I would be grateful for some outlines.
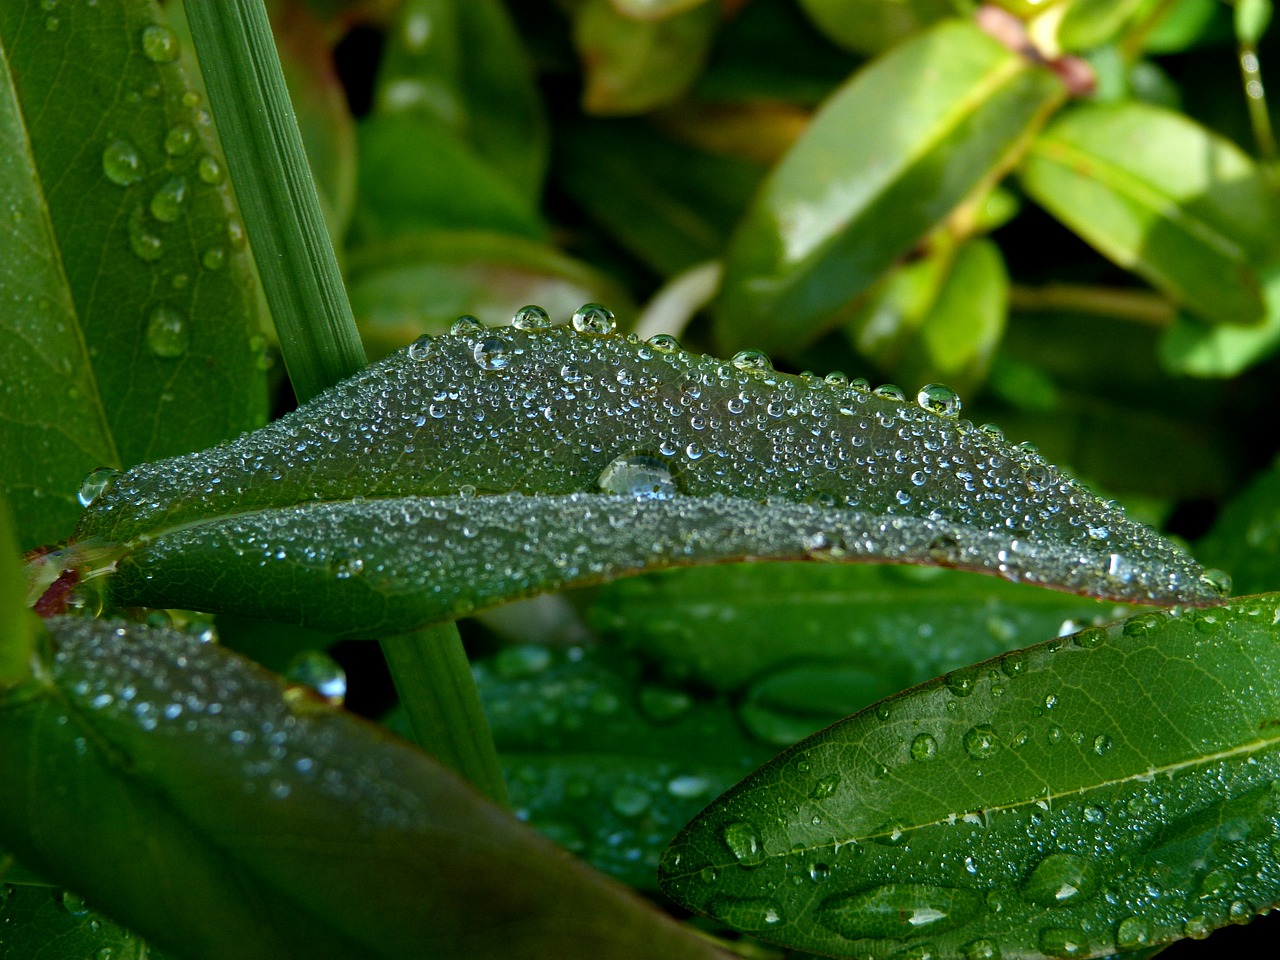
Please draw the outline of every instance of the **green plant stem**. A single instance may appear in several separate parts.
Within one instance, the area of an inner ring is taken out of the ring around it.
[[[1062,310],[1112,317],[1163,329],[1173,323],[1177,313],[1175,306],[1159,294],[1138,290],[1128,290],[1066,284],[1048,284],[1038,287],[1016,285],[1010,288],[1010,309],[1032,312]]]
[[[295,394],[301,403],[365,367],[366,360],[312,179],[262,0],[222,0],[188,3],[185,10],[234,187]]]
[[[7,501],[0,494],[0,690],[26,679],[31,673],[30,663],[33,640],[32,617],[26,608],[24,575],[17,559],[20,555],[18,549],[16,535]]]
[[[444,765],[460,774],[488,798],[505,807],[508,802],[507,790],[488,723],[456,624],[448,622],[425,627],[414,632],[381,639],[381,644],[416,742]]]
[[[1257,44],[1242,40],[1239,51],[1239,60],[1246,102],[1262,168],[1268,177],[1268,181],[1274,190],[1277,185],[1277,145],[1268,110],[1260,69],[1260,63]]]

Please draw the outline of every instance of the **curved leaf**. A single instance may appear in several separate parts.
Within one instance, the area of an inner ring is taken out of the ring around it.
[[[1259,271],[1280,257],[1275,199],[1258,167],[1233,144],[1174,111],[1136,102],[1079,105],[1055,120],[1033,144],[1019,172],[1023,183],[1032,197],[1111,260],[1138,273],[1174,300],[1208,321],[1249,325],[1264,317]]]
[[[188,633],[116,622],[52,619],[43,675],[0,699],[0,842],[40,873],[67,883],[111,916],[187,958],[257,958],[590,957],[638,958],[659,955],[710,960],[717,952],[534,836],[410,746]]]
[[[959,400],[943,388],[906,403],[898,392],[775,373],[761,354],[745,353],[729,363],[687,353],[672,344],[556,327],[487,329],[464,321],[457,333],[420,340],[264,429],[204,453],[135,468],[108,487],[86,512],[77,536],[132,545],[134,571],[161,555],[181,566],[175,546],[247,539],[243,556],[229,550],[216,562],[237,566],[282,563],[333,599],[335,613],[370,590],[440,611],[540,589],[540,576],[565,584],[655,565],[759,556],[905,561],[960,567],[1097,595],[1164,602],[1210,599],[1217,592],[1187,555],[1025,450],[956,417]],[[348,538],[378,576],[340,578],[295,548],[278,558],[260,555],[254,529],[291,543],[311,521],[321,525],[307,536]],[[456,580],[411,601],[396,585],[398,564],[424,578],[448,563],[484,565],[493,551],[483,585]],[[417,522],[460,547],[452,557],[413,529]],[[542,542],[519,534],[525,522],[546,531]],[[213,585],[178,576],[184,590],[209,591]],[[275,601],[306,605],[303,596],[271,591]],[[493,560],[503,553],[530,560],[506,568]],[[492,543],[466,534],[477,525],[491,529]],[[396,502],[382,498],[445,497],[439,502]],[[655,552],[641,528],[666,546]],[[144,589],[145,576],[136,576],[129,589]],[[587,330],[589,312],[574,321]]]
[[[795,350],[838,322],[841,311],[978,187],[999,177],[1065,93],[1052,74],[1014,54],[971,24],[950,20],[909,41],[865,68],[829,99],[806,132],[770,176],[738,230],[727,254],[726,274],[716,317],[716,333],[723,344],[739,345],[748,339],[766,348]]]
[[[799,0],[800,6],[819,29],[831,40],[853,51],[866,54],[876,54],[920,29],[957,12],[954,0]]]
[[[1280,901],[1273,837],[1280,824],[1280,735],[1275,717],[1280,678],[1279,596],[1271,595],[1187,615],[1147,614],[1107,629],[1098,628],[955,672],[873,707],[793,747],[719,799],[673,841],[661,864],[664,889],[681,903],[770,941],[833,956],[883,958],[914,949],[933,956],[1089,957],[1165,943],[1243,919]]]

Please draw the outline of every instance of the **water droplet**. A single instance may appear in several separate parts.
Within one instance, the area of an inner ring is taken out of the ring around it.
[[[932,383],[921,388],[917,395],[917,402],[920,407],[925,410],[943,417],[954,418],[959,415],[961,408],[961,401],[958,395],[950,388],[942,384]]]
[[[512,326],[519,330],[532,331],[545,329],[551,326],[550,318],[544,309],[536,305],[527,305],[517,310],[512,319]]]
[[[328,562],[328,566],[335,579],[344,580],[357,576],[363,572],[364,566],[364,560],[360,557],[343,548],[334,550]]]
[[[62,906],[70,915],[80,917],[88,914],[89,910],[83,898],[76,894],[70,891],[65,891],[61,896],[60,901]]]
[[[679,491],[674,477],[663,461],[651,456],[638,454],[617,457],[600,474],[598,484],[602,492],[606,493],[632,496],[639,500],[671,500]]]
[[[735,354],[731,361],[735,367],[741,370],[768,371],[773,369],[772,363],[766,354],[757,350],[744,350]]]
[[[995,754],[999,748],[999,740],[993,728],[986,724],[973,727],[964,735],[963,741],[966,752],[971,757],[978,760],[985,759]]]
[[[457,318],[450,327],[449,334],[455,336],[469,336],[483,333],[486,329],[485,325],[473,315],[462,315]]]
[[[972,669],[964,668],[948,673],[944,678],[944,682],[947,688],[955,697],[968,697],[974,691],[977,680],[977,675]]]
[[[434,338],[428,334],[423,334],[414,340],[409,346],[407,351],[410,359],[420,362],[427,360],[430,356],[433,348]]]
[[[1077,903],[1091,897],[1098,889],[1096,869],[1092,862],[1075,854],[1057,853],[1045,857],[1029,874],[1023,884],[1023,892],[1026,899],[1041,906],[1056,907]]]
[[[146,262],[153,262],[159,259],[163,253],[163,242],[160,237],[151,233],[145,221],[142,209],[138,207],[130,217],[128,227],[131,248],[136,256]]]
[[[1212,568],[1204,571],[1199,579],[1219,596],[1224,597],[1230,593],[1232,585],[1232,578],[1226,573],[1216,568]]]
[[[151,352],[159,357],[168,359],[182,356],[188,349],[190,337],[189,326],[185,317],[172,307],[161,305],[152,310],[149,317],[146,334],[146,342]]]
[[[1187,920],[1184,924],[1183,931],[1185,936],[1192,939],[1201,940],[1206,939],[1212,931],[1213,927],[1207,916],[1200,915]]]
[[[158,220],[165,223],[172,223],[177,221],[181,216],[187,190],[187,183],[184,177],[178,176],[170,179],[158,188],[152,197],[149,206],[152,215]]]
[[[204,267],[209,270],[217,270],[222,268],[225,263],[225,249],[220,246],[214,246],[205,250],[201,257],[201,261]]]
[[[923,884],[902,883],[885,885],[851,894],[839,894],[826,899],[818,909],[819,922],[847,939],[884,938],[898,939],[940,932],[963,923],[981,908],[982,901],[979,895],[967,890]]]
[[[1155,615],[1145,614],[1126,621],[1123,627],[1123,634],[1128,637],[1137,638],[1143,637],[1152,633],[1157,629],[1159,622]]]
[[[829,878],[831,871],[829,865],[822,862],[818,862],[810,865],[809,870],[809,874],[812,880],[817,881],[822,881]]]
[[[616,327],[614,314],[602,305],[590,303],[585,304],[576,311],[572,318],[572,326],[577,332],[597,335],[605,335],[613,332]]]
[[[547,648],[535,645],[526,645],[505,648],[496,655],[493,662],[495,671],[501,679],[514,680],[533,676],[545,672],[552,664],[552,654]]]
[[[511,351],[511,342],[503,337],[491,336],[483,339],[473,348],[473,355],[478,366],[482,369],[488,371],[500,370],[510,366],[514,357]]]
[[[128,186],[141,180],[144,174],[141,156],[133,144],[124,140],[115,140],[104,149],[102,160],[103,172],[111,182],[121,186]]]
[[[1106,638],[1106,631],[1097,627],[1091,627],[1081,631],[1075,635],[1073,641],[1075,645],[1087,649],[1093,649],[1100,645]]]
[[[875,388],[872,392],[874,395],[882,398],[900,402],[905,401],[905,394],[896,384],[884,384]]]
[[[1129,916],[1120,922],[1117,928],[1116,937],[1116,946],[1123,950],[1133,949],[1144,946],[1149,943],[1151,931],[1149,921],[1137,916]]]
[[[197,172],[200,179],[206,184],[213,185],[221,183],[224,178],[224,172],[221,164],[213,155],[205,154],[199,161],[197,165]]]
[[[928,734],[920,734],[913,739],[910,748],[910,754],[915,761],[925,761],[933,759],[937,755],[938,747],[936,739]]]
[[[201,94],[195,91],[186,91],[182,96],[181,101],[184,107],[191,108],[197,107],[202,101]]]
[[[961,947],[961,957],[965,960],[1001,960],[1001,952],[996,944],[990,939],[983,938],[971,942]]]
[[[676,337],[666,334],[656,334],[648,339],[647,343],[655,349],[663,353],[675,353],[681,351],[682,347]]]
[[[1016,653],[1012,653],[1002,658],[1000,662],[1001,671],[1010,678],[1015,678],[1025,673],[1026,667],[1026,659],[1024,655]]]
[[[1028,489],[1033,492],[1044,492],[1050,485],[1052,478],[1050,472],[1044,465],[1037,463],[1026,465],[1023,470],[1025,483]]]
[[[311,650],[300,653],[292,658],[286,667],[283,676],[287,683],[309,688],[334,705],[342,705],[347,691],[347,680],[345,670],[330,656],[322,651]]]
[[[1100,734],[1093,740],[1093,749],[1096,755],[1103,756],[1111,750],[1114,744],[1111,738],[1104,734]]]
[[[103,495],[109,488],[114,480],[121,475],[121,470],[109,467],[98,467],[86,475],[81,484],[77,494],[79,502],[83,507],[88,507]]]
[[[1105,821],[1105,812],[1100,806],[1090,804],[1084,807],[1082,811],[1083,818],[1087,823],[1097,824]]]
[[[766,856],[760,836],[755,827],[746,822],[738,821],[725,825],[722,834],[725,844],[738,861],[746,866],[756,866],[763,862]]]
[[[839,775],[835,774],[819,777],[810,793],[810,798],[816,800],[821,800],[832,796],[838,787],[841,779]]]
[[[143,29],[141,35],[141,43],[144,54],[150,60],[157,63],[170,63],[178,59],[180,52],[180,43],[174,32],[164,25],[152,24]]]
[[[1039,944],[1042,951],[1052,957],[1069,958],[1086,956],[1089,952],[1087,940],[1081,930],[1061,927],[1046,927],[1039,934]]]
[[[163,144],[165,152],[170,156],[177,157],[187,155],[196,143],[196,131],[188,124],[177,124],[168,131]]]
[[[705,795],[712,789],[712,783],[708,778],[696,775],[681,775],[673,778],[667,783],[667,791],[673,796],[685,799],[690,799]]]
[[[783,923],[785,919],[780,906],[768,898],[719,897],[713,900],[707,909],[711,915],[733,929],[752,932],[773,928]]]
[[[1235,924],[1248,924],[1254,917],[1256,912],[1252,905],[1242,900],[1236,900],[1229,905],[1228,912],[1228,919]]]
[[[618,814],[627,817],[637,817],[650,807],[652,798],[648,792],[636,786],[625,784],[618,787],[613,793],[611,799],[611,805]]]

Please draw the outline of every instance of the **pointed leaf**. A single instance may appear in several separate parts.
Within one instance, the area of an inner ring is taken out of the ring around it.
[[[1264,312],[1259,271],[1280,256],[1275,199],[1258,167],[1232,143],[1175,112],[1147,104],[1130,102],[1079,105],[1055,120],[1034,143],[1020,171],[1022,182],[1032,197],[1111,260],[1138,273],[1174,300],[1204,319],[1216,323],[1250,324],[1262,319]]]
[[[51,330],[78,322],[91,358],[97,387],[80,377],[59,389],[77,391],[79,403],[102,406],[99,411],[75,413],[59,429],[76,432],[75,453],[58,456],[60,478],[76,459],[82,472],[115,458],[104,454],[98,418],[106,419],[123,465],[203,447],[260,424],[265,418],[265,377],[259,365],[257,300],[241,224],[212,129],[178,41],[157,3],[140,0],[102,0],[95,4],[33,13],[29,3],[0,3],[0,43],[8,56],[27,142],[16,146],[30,155],[46,209],[34,215],[50,226],[65,280],[48,287]],[[79,348],[64,335],[35,351],[36,369],[52,367],[59,377],[84,368]],[[67,501],[75,486],[47,489],[51,477],[39,477],[38,489]],[[44,416],[66,407],[64,398]]]
[[[1093,957],[1199,935],[1280,902],[1272,836],[1280,816],[1280,746],[1275,707],[1280,681],[1276,594],[1185,615],[1147,614],[1111,628],[1098,628],[964,669],[884,702],[800,743],[719,799],[677,837],[663,858],[662,883],[679,902],[768,940],[824,955],[881,958],[916,949],[937,956]]]
[[[41,873],[67,883],[105,912],[186,958],[418,958],[426,956],[510,957],[515,942],[522,957],[711,958],[716,952],[534,836],[408,745],[298,690],[288,691],[276,678],[191,634],[121,623],[54,619],[42,677],[0,698],[0,842]]]
[[[767,349],[798,349],[838,322],[840,312],[980,185],[998,179],[1064,94],[1055,76],[1010,51],[972,25],[949,20],[875,60],[829,99],[810,127],[770,176],[737,232],[728,253],[716,329],[721,343],[739,346],[749,339]]]

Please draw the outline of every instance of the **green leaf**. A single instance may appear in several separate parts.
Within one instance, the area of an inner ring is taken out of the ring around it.
[[[1270,591],[1280,587],[1280,462],[1274,462],[1270,468],[1259,473],[1245,490],[1228,504],[1208,535],[1199,542],[1203,552],[1224,569],[1232,571],[1241,593]]]
[[[899,567],[775,564],[704,567],[619,581],[601,589],[590,606],[590,623],[608,639],[651,661],[668,676],[730,692],[743,690],[757,678],[786,665],[849,665],[865,671],[882,697],[945,672],[1002,653],[1033,638],[1058,634],[1072,624],[1083,625],[1124,615],[1124,608],[957,572]],[[879,696],[842,704],[840,713],[821,712],[829,723],[863,708]]]
[[[681,689],[644,681],[636,661],[606,647],[565,651],[526,646],[510,648],[475,664],[475,673],[507,773],[513,807],[527,823],[606,873],[642,890],[656,892],[657,859],[672,835],[709,801],[767,759],[773,751],[745,736],[725,696],[704,697]]]
[[[21,457],[7,456],[0,477],[0,490],[24,518],[23,530],[0,550],[26,549],[64,537],[81,511],[75,493],[86,472],[102,464],[119,465],[67,281],[60,262],[57,241],[49,222],[43,191],[3,48],[0,44],[0,205],[12,212],[0,228],[0,293],[8,294],[0,323],[7,345],[0,356],[0,450],[25,452]]]
[[[1266,32],[1273,15],[1273,5],[1271,0],[1236,0],[1234,7],[1234,18],[1237,37],[1244,44],[1256,45]]]
[[[142,939],[91,908],[76,894],[43,886],[15,885],[5,883],[0,890],[0,956],[46,960],[90,958],[105,960],[162,960],[162,955]]]
[[[539,95],[519,36],[501,2],[488,0],[411,0],[402,5],[379,67],[376,106],[378,112],[420,114],[444,125],[467,143],[531,205],[537,204],[549,154],[549,134]]]
[[[793,747],[715,802],[674,840],[662,862],[661,883],[678,902],[769,941],[833,956],[886,957],[917,948],[938,956],[1095,956],[1198,936],[1280,901],[1272,838],[1280,812],[1280,755],[1274,717],[1280,674],[1276,594],[1182,616],[1149,613],[1112,628],[1091,630],[959,671],[890,699]]]
[[[1247,327],[1210,323],[1180,312],[1173,324],[1163,332],[1159,345],[1159,355],[1162,365],[1170,374],[1221,378],[1233,377],[1275,353],[1280,344],[1280,269],[1273,267],[1265,272],[1262,278],[1266,316],[1261,324]]]
[[[551,314],[566,315],[585,302],[608,302],[625,308],[629,297],[614,279],[544,244],[505,234],[476,231],[442,230],[408,235],[363,245],[350,256],[348,264],[349,290],[353,308],[371,358],[379,359],[423,333],[443,333],[460,315],[511,316],[528,303],[542,303]]]
[[[762,354],[747,352],[728,363],[683,352],[669,338],[652,344],[604,332],[613,322],[598,308],[575,315],[575,328],[542,327],[546,317],[530,315],[511,328],[487,329],[468,319],[446,337],[425,337],[268,427],[202,454],[139,467],[112,483],[88,509],[78,537],[120,544],[116,589],[134,602],[277,617],[339,629],[404,630],[519,595],[660,566],[756,557],[873,560],[954,566],[1101,596],[1166,603],[1210,599],[1219,591],[1184,552],[1101,501],[1031,452],[957,418],[958,398],[935,384],[911,404],[894,391],[775,373]]]
[[[1050,125],[1032,147],[1021,169],[1022,183],[1034,199],[1111,260],[1141,275],[1173,300],[1210,322],[1244,324],[1260,321],[1264,313],[1259,272],[1280,254],[1274,199],[1258,167],[1237,147],[1182,115],[1147,104],[1128,102],[1077,106]]]
[[[616,120],[582,123],[571,128],[557,159],[557,182],[626,249],[665,278],[720,255],[735,223],[763,175],[762,166],[730,157],[713,155],[676,143],[639,121]]]
[[[1062,49],[1068,51],[1082,51],[1097,47],[1112,40],[1133,18],[1145,0],[1075,0],[1067,5],[1055,33],[1056,40]]]
[[[359,198],[353,226],[360,243],[431,229],[451,229],[497,231],[540,241],[547,231],[528,199],[442,124],[425,116],[398,113],[369,116],[359,125]]]
[[[54,619],[42,677],[0,700],[0,842],[41,873],[68,884],[96,906],[162,946],[191,958],[404,958],[430,956],[509,957],[513,938],[528,957],[711,957],[716,952],[520,827],[409,746],[187,633],[115,622]]]
[[[12,518],[6,498],[0,492],[0,690],[29,676],[31,671],[30,660],[35,632],[34,617],[27,611],[25,582],[17,559],[19,551]]]
[[[23,521],[22,544],[27,547],[64,537],[79,510],[75,497],[80,478],[99,465],[118,466],[207,446],[265,420],[265,388],[254,340],[259,327],[251,267],[236,244],[244,239],[212,130],[157,4],[104,0],[88,9],[33,15],[26,4],[5,4],[0,13],[0,141],[4,167],[0,190],[7,214],[0,235],[0,283],[8,345],[0,358],[0,442],[24,456],[6,458],[4,485]]]
[[[876,54],[922,29],[956,13],[956,4],[950,0],[800,0],[800,6],[822,33],[836,43],[858,53]]]
[[[1065,93],[1052,73],[1019,57],[970,24],[949,20],[877,59],[829,99],[808,130],[769,177],[740,226],[727,254],[725,279],[716,314],[716,330],[720,343],[796,351],[839,321],[851,302],[982,184],[996,181]]]
[[[577,11],[574,24],[574,41],[584,65],[585,83],[582,99],[586,113],[601,115],[621,115],[642,113],[679,98],[693,84],[704,64],[717,23],[717,4],[704,3],[659,20],[636,20],[620,14],[609,0],[586,0]]]
[[[1231,15],[1219,0],[1172,0],[1171,4],[1162,0],[1147,0],[1142,15],[1149,15],[1160,6],[1164,7],[1155,25],[1145,39],[1144,49],[1153,54],[1176,53],[1218,41],[1231,39]]]

